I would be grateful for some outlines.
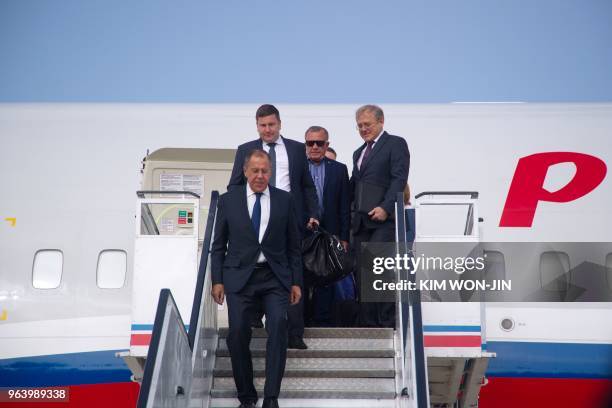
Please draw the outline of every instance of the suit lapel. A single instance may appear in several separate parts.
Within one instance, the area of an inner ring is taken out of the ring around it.
[[[364,144],[355,151],[353,155],[353,166],[360,174],[360,168],[359,170],[358,163],[359,157],[360,157],[363,150],[366,146],[365,142]]]
[[[368,157],[368,160],[364,163],[362,163],[362,168],[361,166],[360,173],[362,174],[368,167],[368,166],[372,161],[376,153],[380,151],[382,147],[385,143],[387,139],[387,135],[386,131],[384,131],[375,144],[373,148]]]
[[[270,228],[271,230],[271,225],[273,221],[273,217],[272,217],[274,205],[275,191],[274,193],[272,187],[269,187],[270,197],[269,203],[270,205],[269,212],[268,223],[261,242],[262,242],[262,244],[269,234]]]
[[[247,229],[249,229],[250,233],[255,240],[258,241],[258,237],[255,236],[255,232],[252,226],[252,222],[249,213],[246,189],[246,183],[243,189],[237,190],[239,193],[238,201],[240,209],[241,217],[243,218],[243,222],[247,223],[251,227]]]
[[[280,138],[282,138],[286,153],[287,153],[288,161],[289,178],[291,188],[294,184],[291,182],[292,166],[296,163],[295,159],[295,155],[294,152],[290,149],[286,139],[284,137],[280,136]]]

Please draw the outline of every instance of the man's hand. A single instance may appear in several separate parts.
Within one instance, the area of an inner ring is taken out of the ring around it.
[[[222,284],[214,284],[212,288],[211,293],[215,302],[220,305],[222,305],[224,300],[224,285]]]
[[[290,299],[290,303],[291,305],[295,305],[300,301],[301,295],[301,290],[299,286],[295,285],[294,284],[291,288]]]
[[[340,240],[341,243],[345,251],[348,252],[349,247],[349,243],[348,241]]]
[[[384,222],[388,217],[388,215],[386,211],[381,207],[375,207],[375,208],[371,210],[368,214],[369,215],[371,220],[375,221]]]
[[[316,219],[311,217],[308,222],[307,224],[307,228],[311,230],[312,230],[317,226],[319,225],[319,220]]]

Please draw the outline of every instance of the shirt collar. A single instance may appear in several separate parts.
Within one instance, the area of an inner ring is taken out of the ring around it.
[[[324,164],[326,160],[325,156],[321,161],[317,163],[318,162],[315,162],[310,159],[308,159],[308,162],[313,165],[316,166],[318,166]]]
[[[384,130],[384,128],[374,140],[372,140],[372,145],[375,145],[378,141],[383,133],[385,132]]]
[[[284,145],[283,139],[282,135],[279,135],[279,136],[275,142],[272,142],[277,144],[275,145]],[[266,142],[260,139],[262,141],[262,145],[268,146],[268,142]]]
[[[249,197],[256,194],[250,187],[250,186],[247,181],[246,185],[246,189],[247,197]],[[263,195],[264,195],[269,197],[270,193],[269,186],[263,191]]]

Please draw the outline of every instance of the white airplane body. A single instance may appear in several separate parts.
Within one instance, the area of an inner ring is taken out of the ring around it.
[[[70,386],[72,406],[134,406],[139,386],[130,381],[130,370],[114,353],[130,348],[135,191],[139,189],[141,161],[146,154],[165,147],[227,149],[256,138],[254,105],[72,104],[0,104],[0,170],[5,181],[0,200],[0,388]],[[412,191],[479,191],[480,239],[486,242],[612,242],[612,183],[606,169],[612,164],[612,104],[450,104],[446,105],[384,105],[386,131],[406,138],[411,154],[409,182]],[[547,406],[559,406],[578,399],[584,407],[612,401],[612,303],[549,303],[487,303],[486,341],[488,349],[498,354],[487,370],[488,384],[481,389],[481,407],[541,406],[544,396]],[[330,144],[338,153],[338,160],[352,169],[352,152],[362,144],[354,124],[355,105],[279,105],[283,135],[300,141],[309,125],[322,125],[330,131]],[[114,289],[101,289],[96,282],[96,265],[101,250],[125,250],[128,268],[124,286]],[[34,289],[31,276],[35,254],[42,250],[58,250],[62,253],[63,270],[59,287],[52,289]],[[612,251],[602,252],[598,262],[612,268]],[[499,322],[511,316],[517,330],[503,331]],[[608,275],[608,290],[612,291],[612,276]]]

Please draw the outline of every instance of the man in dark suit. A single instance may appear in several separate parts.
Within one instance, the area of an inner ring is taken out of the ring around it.
[[[303,238],[307,230],[307,226],[311,227],[318,223],[317,206],[317,199],[314,185],[308,169],[304,144],[290,139],[285,138],[280,135],[281,123],[279,111],[272,105],[266,104],[259,107],[256,112],[256,125],[260,138],[243,144],[238,147],[230,180],[228,187],[228,191],[244,184],[246,180],[242,170],[242,164],[246,155],[254,149],[262,149],[270,155],[272,163],[272,173],[270,177],[270,185],[285,191],[290,192],[294,199],[296,211],[296,215]],[[308,348],[303,340],[304,329],[303,312],[303,301],[296,305],[289,308],[289,348]],[[254,319],[254,325],[261,326],[261,314]]]
[[[325,128],[318,126],[311,126],[305,133],[306,154],[309,164],[309,170],[314,182],[317,195],[321,226],[330,233],[338,236],[347,251],[348,246],[350,227],[350,196],[348,172],[347,167],[343,164],[325,157],[329,144],[329,134]],[[305,308],[311,310],[308,317],[312,320],[313,325],[329,325],[334,291],[333,284],[326,287],[314,289],[311,304],[307,304]]]
[[[287,313],[288,303],[295,304],[300,301],[302,280],[302,264],[300,248],[300,236],[292,196],[288,193],[268,185],[271,169],[269,156],[264,151],[255,150],[246,155],[243,169],[247,183],[222,195],[219,200],[214,239],[211,250],[212,296],[219,305],[227,294],[229,325],[227,343],[230,354],[234,379],[241,408],[254,408],[258,398],[253,382],[253,370],[250,348],[252,318],[258,309],[263,307],[266,317],[266,328],[268,335],[266,350],[266,376],[263,407],[276,408],[286,361],[287,339]]]
[[[243,144],[238,147],[228,187],[228,191],[237,186],[245,185],[246,179],[242,170],[244,158],[249,152],[255,149],[264,150],[272,157],[272,174],[270,180],[270,185],[288,192],[293,196],[301,229],[305,229],[307,224],[313,225],[317,219],[317,201],[315,187],[308,171],[308,166],[304,151],[304,144],[280,135],[281,125],[280,114],[276,107],[267,104],[259,107],[256,112],[256,120],[257,130],[260,138]]]
[[[350,181],[353,194],[353,222],[352,226],[353,242],[357,254],[358,266],[360,261],[361,242],[393,242],[395,238],[394,207],[397,193],[403,192],[408,177],[410,156],[407,144],[403,138],[391,135],[384,131],[384,114],[381,108],[375,105],[366,105],[359,108],[356,113],[357,128],[365,143],[354,152],[352,177]],[[363,326],[393,327],[395,320],[395,305],[391,303],[362,303],[361,322]],[[356,275],[359,289],[361,293],[361,277],[359,271]],[[360,208],[367,202],[369,208]]]

